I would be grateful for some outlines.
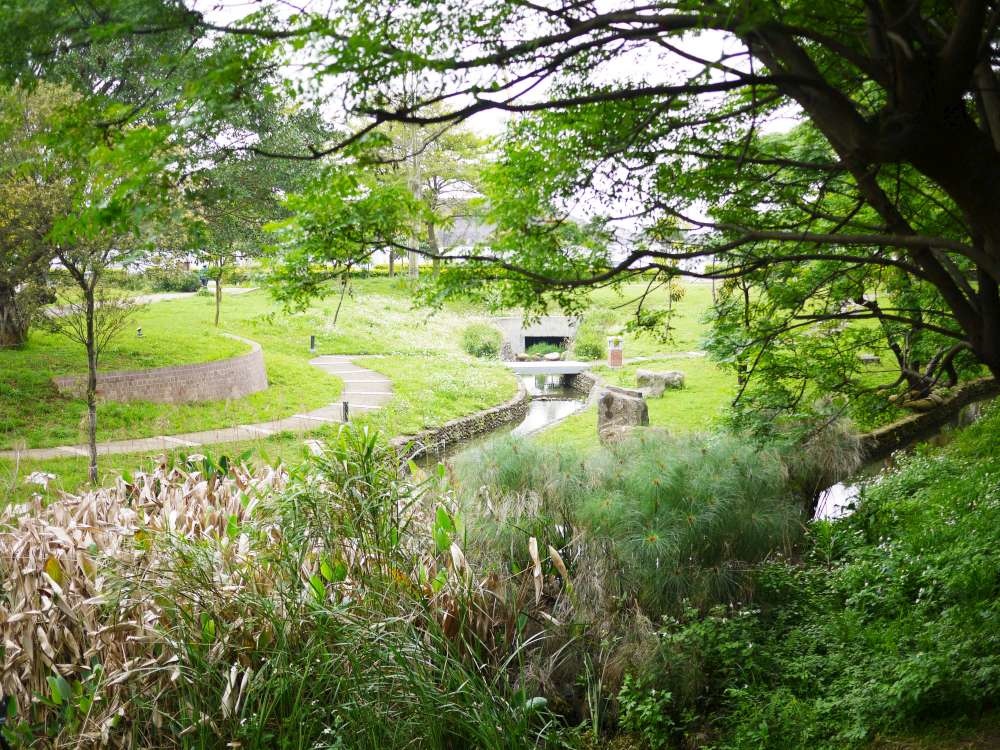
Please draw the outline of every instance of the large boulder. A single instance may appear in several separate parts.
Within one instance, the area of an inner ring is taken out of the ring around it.
[[[685,379],[684,373],[679,371],[669,371],[661,372],[639,369],[636,373],[636,381],[640,391],[647,397],[660,397],[666,389],[678,389],[684,387]]]
[[[633,390],[605,386],[597,399],[598,423],[598,430],[599,436],[609,435],[624,432],[619,428],[638,426],[644,426],[649,424],[648,407],[642,394]]]

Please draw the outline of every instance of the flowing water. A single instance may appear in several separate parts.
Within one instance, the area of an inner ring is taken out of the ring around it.
[[[453,444],[443,451],[417,459],[417,464],[425,467],[434,465],[472,449],[477,448],[498,437],[508,434],[519,436],[530,435],[567,417],[583,407],[585,403],[584,397],[579,392],[562,385],[562,375],[529,375],[520,377],[527,392],[531,397],[526,414],[519,423],[502,427],[472,439]]]
[[[872,462],[862,467],[850,480],[833,485],[820,493],[814,520],[832,520],[843,517],[852,513],[861,494],[864,484],[873,480],[884,470],[891,467],[893,462],[891,458]],[[954,435],[954,430],[970,425],[981,417],[985,402],[977,402],[969,405],[960,411],[953,420],[936,435],[928,439],[916,442],[926,442],[935,446],[943,446],[950,442]],[[900,449],[906,451],[912,449],[911,445]]]

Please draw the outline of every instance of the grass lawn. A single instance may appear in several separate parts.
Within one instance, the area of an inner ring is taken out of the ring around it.
[[[386,407],[362,420],[389,435],[412,434],[455,418],[497,405],[513,397],[517,391],[517,381],[508,369],[498,363],[486,363],[463,356],[395,356],[367,357],[355,359],[357,364],[385,374],[393,379],[394,397]]]
[[[407,279],[353,279],[334,324],[338,294],[321,300],[302,311],[287,313],[263,291],[224,297],[220,330],[258,341],[264,350],[271,387],[266,391],[240,400],[182,405],[104,403],[99,408],[99,440],[180,433],[279,418],[335,401],[341,382],[310,366],[309,336],[317,336],[317,354],[361,354],[358,363],[391,377],[396,395],[386,408],[359,419],[390,435],[410,434],[509,399],[516,391],[516,379],[501,365],[471,359],[461,351],[460,332],[467,324],[486,317],[481,310],[466,304],[450,304],[438,312],[413,308]],[[0,449],[20,444],[37,447],[83,442],[84,401],[58,396],[50,382],[53,375],[84,371],[82,350],[37,330],[26,349],[0,354]],[[208,295],[151,304],[136,318],[146,334],[139,340],[131,329],[116,341],[101,366],[107,369],[142,368],[203,361],[236,355],[246,350],[243,344],[221,336],[212,325],[213,301]],[[688,374],[689,388],[650,402],[651,422],[678,429],[705,427],[727,397],[726,377],[704,359],[665,360],[641,364],[652,369],[682,369]],[[672,340],[663,343],[647,335],[626,337],[626,356],[653,356],[697,349],[705,331],[701,318],[711,299],[710,285],[688,283],[684,299],[677,303]],[[205,449],[214,454],[237,455],[248,447],[262,460],[289,459],[302,455],[301,439],[288,435],[242,445],[226,445]],[[16,473],[22,477],[36,469],[58,474],[62,489],[75,489],[86,477],[86,459],[69,458],[19,465]],[[592,412],[576,415],[540,439],[563,439],[596,445],[596,416]],[[644,285],[630,284],[620,296],[603,289],[591,293],[595,305],[612,309],[642,292]],[[106,477],[134,467],[149,457],[132,455],[102,457],[101,469]],[[634,309],[634,302],[613,312],[622,325]],[[0,461],[0,484],[15,468]],[[647,305],[664,303],[654,293]],[[322,428],[314,433],[321,438],[333,428]],[[634,366],[620,375],[634,378]],[[28,488],[18,488],[16,494],[23,497]]]
[[[610,384],[635,388],[635,370],[648,369],[656,371],[678,370],[684,372],[686,377],[686,388],[666,391],[662,397],[647,399],[651,426],[665,428],[673,432],[696,432],[710,429],[717,421],[735,393],[735,378],[704,357],[663,357],[613,370],[604,366],[594,371]],[[599,448],[596,406],[591,406],[538,435],[534,439],[554,445],[563,445],[582,450],[591,450]]]
[[[222,335],[224,330],[262,341],[270,388],[242,399],[177,405],[142,402],[100,404],[98,440],[109,440],[193,431],[281,417],[320,406],[333,400],[340,392],[341,382],[308,365],[308,352],[295,353],[289,345],[281,346],[282,336],[268,336],[266,341],[245,326],[226,326],[217,330],[212,324],[213,300],[203,296],[153,303],[137,314],[134,325],[143,327],[144,337],[136,337],[131,327],[112,343],[101,362],[101,370],[140,369],[201,362],[230,357],[249,351],[245,344]],[[0,352],[0,448],[52,446],[83,442],[87,406],[82,399],[60,396],[51,381],[52,376],[86,372],[84,349],[60,337],[35,328],[26,348]],[[246,311],[272,305],[260,292],[228,299],[229,309]]]
[[[395,398],[384,410],[360,419],[391,435],[414,432],[505,401],[517,391],[516,378],[500,364],[473,360],[461,352],[458,331],[481,315],[468,306],[454,305],[436,313],[412,308],[407,281],[399,279],[353,280],[351,295],[345,297],[336,325],[332,322],[337,303],[336,297],[318,302],[302,312],[287,313],[263,291],[224,298],[221,330],[258,341],[263,346],[271,388],[240,400],[181,405],[102,403],[99,408],[99,440],[185,432],[278,418],[334,401],[343,384],[307,363],[315,354],[376,354],[358,362],[389,376],[394,382]],[[62,398],[51,385],[51,375],[82,371],[85,359],[72,347],[36,331],[29,346],[17,352],[0,352],[1,413],[0,449],[22,441],[33,447],[83,442],[84,401]],[[247,350],[243,344],[218,335],[212,325],[213,299],[200,296],[149,305],[135,324],[144,326],[144,339],[123,335],[107,358],[108,368],[163,366],[230,356]],[[69,457],[42,462],[25,462],[17,467],[0,460],[0,491],[14,473],[20,478],[37,469],[59,475],[58,487],[72,491],[86,479],[86,459]],[[301,438],[287,434],[243,445],[229,444],[204,449],[214,454],[237,455],[248,447],[262,460],[290,459],[302,455]],[[125,454],[101,458],[102,475],[109,478],[143,463],[149,456]],[[57,369],[44,364],[52,345],[65,347]],[[317,353],[309,352],[309,335],[317,335]],[[24,498],[31,490],[20,486],[13,493]],[[330,432],[331,428],[316,430],[318,438]]]
[[[624,333],[624,358],[654,356],[670,352],[683,352],[700,350],[708,328],[704,319],[712,303],[712,287],[710,283],[690,281],[684,281],[684,298],[674,302],[668,339],[662,340],[649,333]],[[637,298],[646,290],[646,283],[628,283],[619,292],[609,289],[602,289],[591,292],[590,297],[593,307],[612,311],[615,320],[611,327],[622,327],[634,316],[638,303]],[[644,309],[661,309],[667,307],[666,291],[662,289],[650,292],[644,304]]]

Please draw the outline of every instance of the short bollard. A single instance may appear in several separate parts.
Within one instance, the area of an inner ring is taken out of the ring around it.
[[[619,368],[623,366],[623,339],[619,336],[612,336],[608,338],[608,366],[614,368]]]
[[[349,402],[343,400],[342,405],[342,410],[343,422],[349,422]]]
[[[310,344],[309,348],[311,353],[315,353],[316,349],[316,335],[310,335]]]

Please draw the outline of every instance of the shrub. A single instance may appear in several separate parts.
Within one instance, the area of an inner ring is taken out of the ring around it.
[[[595,310],[584,315],[578,327],[573,345],[576,358],[592,360],[605,358],[607,351],[607,344],[608,328],[614,324],[614,315],[608,310]]]
[[[197,292],[202,286],[200,278],[196,272],[188,271],[175,267],[156,267],[148,269],[145,275],[149,285],[154,292]]]
[[[475,323],[466,327],[462,333],[462,347],[465,352],[475,357],[494,359],[499,357],[502,340],[500,332],[491,325],[483,323]]]
[[[269,469],[251,472],[228,461],[197,458],[118,482],[115,488],[62,499],[27,513],[11,508],[0,513],[0,574],[5,582],[0,613],[18,605],[26,616],[0,620],[4,641],[32,646],[8,653],[1,691],[14,699],[4,733],[15,741],[79,747],[115,746],[227,748],[349,747],[353,748],[552,747],[558,742],[545,701],[533,695],[530,680],[517,672],[525,630],[518,617],[538,619],[528,598],[518,610],[507,609],[508,591],[531,591],[530,573],[505,580],[479,580],[458,546],[458,520],[443,506],[432,505],[427,487],[399,479],[396,455],[365,429],[345,428],[323,454],[292,475]]]

